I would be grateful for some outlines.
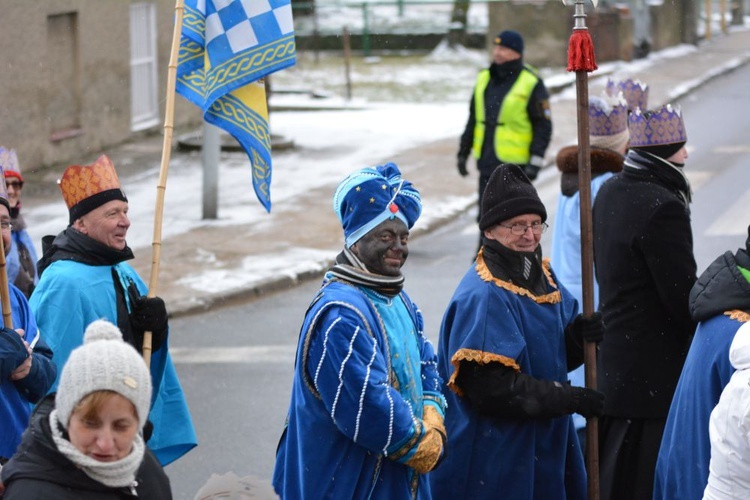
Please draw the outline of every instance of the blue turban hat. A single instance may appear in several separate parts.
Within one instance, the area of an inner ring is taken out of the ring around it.
[[[420,194],[409,181],[403,179],[397,166],[393,163],[388,163],[382,166],[364,168],[351,174],[338,185],[333,200],[333,207],[344,229],[346,249],[350,247],[366,234],[387,219],[400,218],[410,230],[421,214],[422,207]]]

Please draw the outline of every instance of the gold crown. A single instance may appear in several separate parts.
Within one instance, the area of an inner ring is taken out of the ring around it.
[[[59,183],[65,203],[69,209],[84,200],[104,191],[115,189],[120,190],[121,186],[113,162],[105,155],[101,155],[93,164],[84,166],[78,165],[69,166],[65,171]]]

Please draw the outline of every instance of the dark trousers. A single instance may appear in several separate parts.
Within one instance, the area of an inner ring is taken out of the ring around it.
[[[656,464],[662,436],[667,418],[649,419],[632,419],[602,416],[599,421],[600,496],[601,500],[639,500],[652,498]]]

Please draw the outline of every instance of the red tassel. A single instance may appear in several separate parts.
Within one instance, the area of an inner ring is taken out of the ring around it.
[[[587,29],[574,29],[569,41],[567,71],[571,72],[582,71],[593,72],[597,67],[592,39]]]

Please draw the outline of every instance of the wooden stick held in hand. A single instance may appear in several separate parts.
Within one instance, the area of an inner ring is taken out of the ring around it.
[[[157,186],[157,195],[154,221],[152,263],[149,285],[148,297],[155,297],[157,288],[161,249],[163,211],[167,177],[171,152],[173,132],[175,92],[178,57],[184,12],[184,0],[176,0],[175,9],[175,22],[169,63],[168,67],[163,146],[159,180]],[[143,347],[143,358],[149,368],[152,350],[152,332],[144,332]]]

